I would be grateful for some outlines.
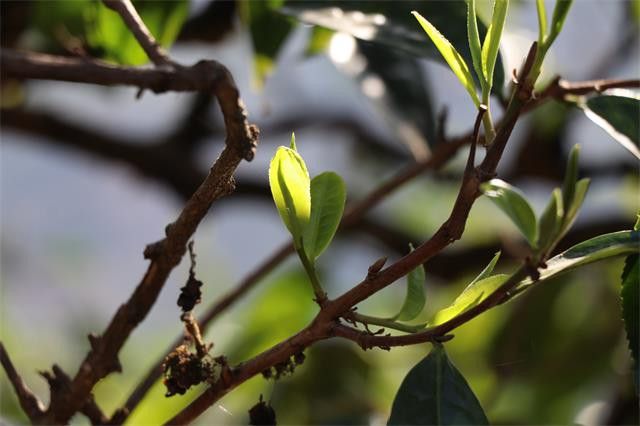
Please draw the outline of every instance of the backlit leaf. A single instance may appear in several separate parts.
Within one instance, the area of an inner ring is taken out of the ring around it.
[[[407,276],[407,291],[403,305],[400,311],[393,319],[396,319],[400,321],[410,321],[416,318],[422,311],[426,303],[425,284],[426,279],[423,265],[421,265],[411,271]],[[410,250],[414,250],[412,246]]]
[[[499,179],[493,179],[481,185],[481,189],[487,197],[488,197],[509,217],[522,233],[531,245],[534,247],[537,239],[537,227],[536,218],[532,208],[519,190],[506,182]]]
[[[604,95],[593,97],[587,100],[585,105],[584,110],[588,118],[601,127],[611,136],[640,160],[640,119],[640,100],[631,97]]]
[[[485,81],[487,81],[490,88],[493,81],[493,74],[499,51],[500,42],[508,8],[508,0],[495,0],[494,5],[491,23],[485,39],[482,46],[482,68]]]
[[[501,255],[501,251],[498,251],[494,256],[487,266],[475,277],[469,285],[472,285],[481,280],[490,276],[494,269]]]
[[[303,237],[304,250],[307,256],[312,262],[325,250],[332,240],[338,227],[343,214],[346,197],[346,189],[343,181],[341,177],[335,173],[331,172],[325,172],[313,178],[310,185],[311,201],[311,207],[310,220],[304,230]]]

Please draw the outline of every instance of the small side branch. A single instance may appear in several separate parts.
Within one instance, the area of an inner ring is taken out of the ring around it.
[[[8,354],[5,349],[4,345],[0,341],[0,361],[15,391],[21,407],[32,423],[38,423],[45,410],[43,403],[33,394],[15,368]]]
[[[146,26],[135,8],[129,0],[102,0],[105,5],[119,14],[127,26],[149,58],[156,66],[170,65],[173,63]]]

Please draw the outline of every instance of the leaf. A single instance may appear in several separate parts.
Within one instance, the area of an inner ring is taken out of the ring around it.
[[[309,224],[304,228],[303,239],[304,250],[310,261],[315,261],[331,242],[338,227],[343,214],[346,197],[346,190],[345,185],[341,177],[335,173],[331,172],[325,172],[311,179],[310,189],[311,197],[311,210]]]
[[[608,258],[621,255],[626,255],[640,252],[640,231],[619,231],[598,236],[582,242],[574,246],[562,253],[555,256],[546,262],[547,268],[540,270],[540,280],[546,280],[584,265]],[[522,281],[517,287],[518,292],[534,283],[529,278]]]
[[[269,179],[271,191],[278,211],[285,225],[293,237],[295,247],[300,247],[302,234],[310,218],[311,202],[309,174],[302,158],[295,150],[282,146],[279,147],[271,161],[269,171]]]
[[[576,183],[574,196],[570,206],[565,206],[565,217],[561,234],[562,236],[569,229],[575,220],[584,200],[589,187],[590,182],[590,178],[583,178]]]
[[[539,233],[536,245],[540,250],[546,250],[555,244],[558,239],[563,223],[563,215],[564,217],[562,193],[559,188],[555,188],[548,204],[541,216],[539,220]]]
[[[127,65],[138,65],[149,62],[147,56],[119,15],[99,2],[90,2],[88,7],[84,9],[83,15],[85,22],[86,40],[96,55],[108,60]],[[189,6],[187,0],[173,0],[169,1],[139,1],[135,3],[136,8],[151,33],[161,46],[168,47],[175,41],[184,22],[187,17]]]
[[[444,323],[455,317],[479,304],[503,284],[510,276],[506,274],[499,274],[490,276],[473,283],[466,287],[464,291],[456,298],[452,304],[436,313],[428,325],[430,327],[436,326]]]
[[[402,321],[410,321],[416,318],[422,311],[426,302],[426,297],[424,285],[426,280],[424,267],[421,265],[411,271],[407,276],[407,292],[401,309],[397,315],[391,319]],[[413,252],[413,248],[411,245],[411,249]]]
[[[574,0],[557,0],[555,5],[551,23],[550,32],[549,36],[545,42],[545,47],[548,49],[560,33],[561,31],[573,1]]]
[[[640,388],[639,363],[639,353],[640,317],[639,312],[640,308],[639,304],[640,296],[639,288],[640,278],[640,256],[636,254],[627,257],[625,261],[625,265],[622,276],[621,303],[622,301],[622,316],[628,341],[628,345],[633,359],[634,380],[637,393]]]
[[[482,71],[481,46],[476,13],[476,7],[475,0],[467,0],[467,31],[469,43],[469,47],[471,54],[474,69],[479,80],[484,93],[487,83]]]
[[[320,26],[351,35],[357,39],[385,46],[394,52],[404,53],[413,58],[425,58],[445,62],[433,43],[424,43],[424,34],[421,28],[417,26],[410,12],[415,10],[427,17],[433,25],[441,30],[443,34],[460,53],[467,63],[471,63],[465,20],[467,11],[464,3],[460,1],[434,2],[427,2],[420,0],[392,1],[387,0],[373,1],[333,0],[322,0],[294,1],[288,0],[280,11],[303,22]],[[500,57],[496,68],[494,86],[502,88],[504,84],[504,71]],[[481,38],[486,34],[486,26],[478,21],[478,29]]]
[[[490,262],[480,273],[477,277],[473,279],[469,285],[472,285],[481,280],[490,276],[501,255],[501,251],[498,251],[494,256]]]
[[[455,367],[448,358],[444,348],[437,343],[429,355],[412,368],[404,379],[394,400],[388,425],[489,425],[488,420],[477,398],[462,375]]]
[[[593,97],[587,100],[583,108],[588,118],[601,127],[635,156],[640,160],[640,147],[639,149],[640,129],[640,100],[633,98],[620,96],[604,95]]]
[[[493,179],[481,185],[481,189],[487,197],[489,197],[513,222],[523,234],[531,246],[535,246],[537,238],[537,227],[536,218],[532,208],[519,190],[506,182],[499,179]]]
[[[580,145],[574,145],[570,153],[563,183],[562,196],[563,194],[563,206],[568,207],[572,204],[576,189],[576,184],[578,176],[578,161],[580,149]]]
[[[452,44],[428,21],[417,12],[414,11],[413,14],[429,37],[438,49],[451,69],[470,95],[475,105],[479,106],[480,102],[477,95],[473,78],[465,61]]]
[[[640,363],[639,349],[640,341],[640,305],[639,307],[640,293],[638,288],[640,285],[640,255],[637,254],[628,256],[625,260],[625,264],[621,278],[622,284],[621,295],[623,319],[627,336],[629,348],[633,358],[634,363],[633,368],[635,380],[636,393],[640,392]],[[640,214],[634,226],[634,231],[640,230]]]
[[[265,80],[272,71],[276,57],[281,47],[293,28],[293,24],[290,20],[278,13],[277,9],[284,4],[284,0],[263,0],[259,1],[244,1],[238,3],[241,20],[250,32],[254,53],[254,82],[258,88],[263,86]]]
[[[493,81],[493,74],[499,51],[500,42],[508,8],[508,0],[495,0],[491,23],[485,39],[482,46],[482,68],[485,81],[487,81],[490,89]]]
[[[544,0],[536,0],[536,6],[538,18],[539,31],[539,35],[538,42],[541,46],[546,38],[547,28],[547,22],[546,9]]]

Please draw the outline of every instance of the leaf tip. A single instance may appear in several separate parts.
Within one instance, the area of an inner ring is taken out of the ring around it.
[[[293,132],[292,131],[290,145],[290,149],[291,149],[297,152],[297,149],[295,139],[295,133]]]

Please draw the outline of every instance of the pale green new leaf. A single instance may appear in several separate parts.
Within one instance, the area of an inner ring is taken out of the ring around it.
[[[562,228],[564,212],[562,194],[560,188],[555,188],[548,204],[541,216],[539,220],[539,233],[537,245],[539,249],[544,250],[552,246],[557,239]]]
[[[601,235],[580,243],[560,254],[555,256],[546,262],[547,268],[540,270],[540,280],[546,280],[554,277],[560,274],[574,269],[580,266],[598,261],[603,259],[621,255],[626,255],[640,252],[640,231],[620,231]],[[525,279],[517,287],[519,293],[523,289],[533,284],[532,279]]]
[[[331,242],[338,227],[343,214],[346,197],[346,190],[345,185],[341,177],[333,172],[325,172],[311,179],[310,189],[311,195],[311,210],[309,223],[304,230],[303,237],[303,242],[304,250],[309,260],[315,261]]]
[[[482,69],[481,46],[477,22],[475,0],[467,0],[467,31],[470,51],[472,56],[473,66],[484,92],[487,85],[484,76]]]
[[[469,285],[472,285],[481,280],[490,276],[494,269],[500,257],[502,251],[498,251],[494,256],[488,265],[479,273]]]
[[[589,187],[590,182],[590,178],[583,178],[576,183],[575,187],[575,191],[570,205],[565,207],[565,217],[563,225],[563,229],[562,233],[569,229],[575,220],[577,216],[579,210],[582,205]]]
[[[568,207],[572,204],[576,188],[576,184],[578,176],[578,161],[580,148],[579,145],[575,145],[570,152],[564,179],[562,192],[563,196],[563,205]]]
[[[295,150],[286,147],[280,146],[271,161],[269,171],[269,179],[271,191],[278,211],[285,225],[293,237],[296,248],[301,246],[302,233],[310,219],[311,203],[309,174],[302,158]]]
[[[506,274],[498,274],[482,279],[467,287],[455,300],[452,304],[436,313],[428,325],[430,327],[439,325],[444,323],[466,311],[479,304],[501,286],[510,276]]]
[[[532,208],[519,190],[506,182],[499,179],[493,179],[481,185],[481,189],[504,213],[508,215],[513,222],[523,234],[531,246],[535,246],[537,238],[537,227],[536,218]]]
[[[545,49],[548,49],[557,37],[561,31],[573,1],[574,0],[557,0],[554,10],[552,18],[549,36],[545,42]]]
[[[539,33],[538,42],[540,46],[544,43],[546,37],[547,29],[547,22],[546,9],[545,5],[544,0],[536,0],[536,4],[538,19],[539,29]]]
[[[491,23],[482,46],[482,66],[483,74],[490,90],[493,80],[493,74],[499,51],[500,42],[508,8],[508,0],[495,0]]]
[[[426,302],[425,285],[426,280],[424,267],[421,265],[411,271],[407,276],[407,291],[403,305],[399,313],[392,318],[402,321],[410,321],[416,318],[420,314],[424,307]],[[410,248],[413,252],[413,247]]]
[[[471,97],[475,105],[479,106],[480,102],[475,89],[473,79],[466,63],[461,55],[449,41],[428,21],[417,12],[413,11],[412,13],[439,51],[451,69],[465,88]]]

